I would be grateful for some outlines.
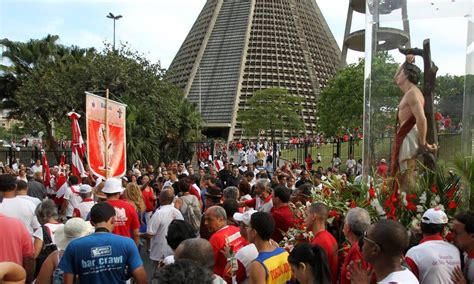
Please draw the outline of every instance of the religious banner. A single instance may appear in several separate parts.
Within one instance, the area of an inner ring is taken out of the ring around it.
[[[71,119],[72,141],[72,145],[71,147],[72,151],[71,155],[72,163],[71,168],[72,174],[78,177],[82,178],[87,176],[84,169],[83,160],[85,153],[86,149],[85,148],[85,144],[82,137],[78,121],[81,116],[77,112],[72,111],[66,115]]]
[[[115,101],[86,92],[87,149],[88,153],[89,166],[94,174],[105,179],[112,177],[122,177],[126,172],[126,122],[125,117],[126,105]],[[106,107],[108,111],[105,111]]]

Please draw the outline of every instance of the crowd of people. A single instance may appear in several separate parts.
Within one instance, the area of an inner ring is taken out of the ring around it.
[[[158,283],[427,283],[474,283],[474,212],[460,212],[453,220],[449,220],[444,212],[436,208],[427,209],[423,214],[421,226],[421,242],[411,243],[406,228],[397,221],[386,219],[372,220],[365,209],[357,207],[348,211],[340,228],[328,227],[330,207],[323,203],[313,201],[312,197],[324,188],[322,182],[332,175],[357,174],[358,163],[351,157],[346,163],[348,173],[339,173],[340,159],[333,157],[333,168],[309,170],[307,163],[298,166],[286,162],[275,171],[268,171],[261,156],[257,156],[254,163],[243,160],[236,164],[216,158],[209,161],[203,160],[196,164],[176,162],[144,165],[139,161],[135,162],[125,176],[103,180],[88,170],[84,178],[73,176],[66,165],[51,167],[51,180],[44,182],[41,161],[27,167],[23,164],[0,175],[0,278],[4,281],[35,283]],[[313,237],[308,242],[302,241],[288,251],[283,248],[287,231],[296,225],[310,232]],[[306,213],[301,216],[295,215],[291,208],[298,202],[307,205]],[[152,269],[146,269],[144,263],[152,263]],[[445,239],[448,229],[452,238]]]

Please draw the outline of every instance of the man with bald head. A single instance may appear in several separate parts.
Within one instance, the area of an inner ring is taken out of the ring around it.
[[[174,219],[182,220],[184,219],[180,211],[173,206],[172,203],[174,199],[174,189],[170,186],[165,186],[160,193],[160,208],[153,214],[147,227],[147,232],[142,236],[145,238],[151,238],[151,246],[150,259],[155,262],[159,262],[168,256],[173,255],[173,250],[169,246],[167,242],[166,237],[169,225]]]
[[[227,258],[222,251],[227,245],[231,248],[233,253],[235,253],[241,248],[247,244],[247,241],[240,235],[240,231],[238,227],[230,225],[227,225],[227,216],[225,210],[220,206],[211,206],[206,210],[204,219],[205,225],[212,234],[209,240],[213,250],[215,262],[214,273],[222,277],[225,275],[225,267],[227,262]]]
[[[211,245],[208,240],[200,238],[191,238],[183,241],[178,247],[175,252],[175,260],[179,261],[185,259],[194,261],[198,263],[203,267],[213,273],[215,262],[213,249]],[[224,281],[219,275],[213,274],[213,283],[224,283]]]
[[[401,260],[408,244],[408,235],[404,226],[400,223],[396,221],[388,219],[381,219],[376,223],[368,228],[363,238],[362,247],[362,252],[365,260],[373,266],[376,277],[378,283],[386,284],[391,283],[419,283],[415,275],[409,270],[401,265]],[[369,273],[361,268],[360,264],[356,263],[351,263],[349,270],[352,283],[369,283]]]

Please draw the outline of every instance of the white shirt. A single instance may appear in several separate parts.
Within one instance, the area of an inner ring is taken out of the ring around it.
[[[35,215],[35,211],[36,207],[31,201],[23,199],[24,198],[15,197],[13,198],[4,198],[0,206],[0,213],[10,217],[16,218],[22,221],[28,230],[31,236],[35,230],[40,227],[40,225]]]
[[[85,220],[87,220],[86,219],[90,212],[92,207],[94,206],[96,202],[92,199],[91,200],[85,199],[83,201],[74,208],[78,211],[79,211],[80,215],[79,217]]]
[[[468,283],[474,283],[474,258],[470,257],[469,256],[467,253],[464,253],[464,275],[467,277]]]
[[[36,164],[32,166],[31,169],[33,172],[34,173],[39,172],[43,172],[43,166],[41,165],[37,166]]]
[[[249,281],[248,277],[250,276],[250,266],[254,259],[255,260],[258,256],[258,251],[255,245],[253,243],[239,249],[235,255],[236,259],[245,267],[247,278],[241,282],[239,283],[245,283],[243,284],[249,283]]]
[[[349,159],[346,161],[346,165],[348,169],[354,169],[356,165],[356,161],[353,159]]]
[[[272,199],[265,203],[261,198],[257,196],[256,199],[256,207],[255,209],[260,212],[272,213],[271,212],[272,207],[273,209],[273,203]]]
[[[27,200],[31,201],[35,206],[36,209],[37,205],[41,203],[41,200],[37,198],[26,195],[17,195],[17,197]]]
[[[73,211],[82,201],[82,199],[79,194],[79,191],[80,185],[75,185],[71,186],[67,186],[65,190],[64,199],[69,201],[66,210],[66,216],[68,217],[72,217]]]
[[[154,261],[158,261],[162,260],[168,256],[173,254],[172,250],[167,243],[166,237],[169,225],[172,221],[176,219],[181,220],[185,220],[184,219],[180,211],[171,204],[167,205],[163,205],[153,214],[147,227],[147,233],[153,236],[151,240],[151,246],[150,259]]]
[[[45,226],[43,227],[47,227],[51,237],[52,243],[55,243],[54,234],[57,229],[62,226],[64,226],[65,225],[60,223],[58,224],[47,223],[43,225]],[[40,239],[41,241],[45,241],[43,239],[43,231],[42,227],[40,227],[34,232],[33,237]]]
[[[403,266],[403,270],[401,271],[392,272],[383,279],[382,280],[377,282],[379,284],[391,284],[395,283],[400,284],[419,284],[419,282],[415,275],[409,270]]]
[[[426,241],[422,241],[419,245],[411,248],[405,256],[414,262],[418,270],[418,278],[421,284],[452,283],[451,278],[452,272],[456,266],[460,266],[460,254],[458,249],[454,245],[442,240],[430,240]]]

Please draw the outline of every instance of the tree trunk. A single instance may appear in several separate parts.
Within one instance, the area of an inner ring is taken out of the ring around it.
[[[55,139],[53,135],[53,130],[49,118],[46,114],[41,114],[40,116],[46,129],[46,133],[47,137],[46,142],[48,149],[52,150],[58,164],[60,161],[60,155],[57,150],[57,145]]]

